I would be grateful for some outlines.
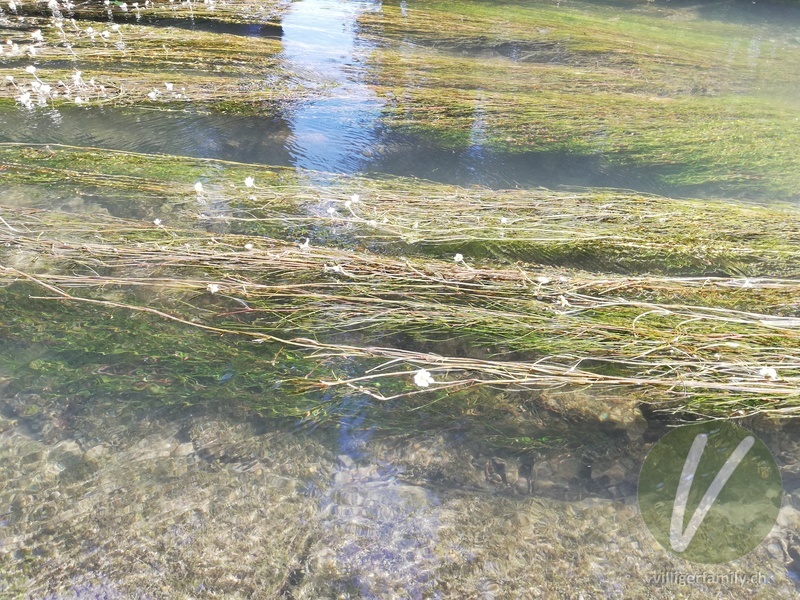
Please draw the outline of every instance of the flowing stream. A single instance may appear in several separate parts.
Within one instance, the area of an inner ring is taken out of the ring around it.
[[[668,429],[634,404],[590,409],[576,417],[557,413],[559,402],[592,402],[589,392],[552,393],[545,408],[530,409],[522,392],[513,419],[529,420],[531,431],[564,432],[578,423],[588,431],[582,448],[567,442],[525,452],[500,451],[466,436],[458,422],[439,430],[380,434],[364,417],[374,399],[356,392],[333,426],[317,427],[302,413],[292,423],[253,414],[244,405],[159,409],[114,398],[71,398],[45,412],[34,408],[45,389],[14,389],[13,366],[55,360],[46,344],[36,343],[32,325],[31,343],[5,343],[0,353],[0,564],[23,565],[0,581],[0,597],[71,598],[548,598],[795,597],[800,555],[795,529],[800,522],[800,448],[797,425],[748,422],[777,458],[786,497],[775,531],[756,551],[729,564],[707,566],[708,573],[734,572],[758,578],[744,590],[717,580],[679,587],[655,583],[657,573],[695,573],[707,568],[665,553],[646,531],[637,509],[638,474],[647,452]],[[392,126],[385,117],[397,99],[376,90],[372,53],[388,43],[362,24],[370,14],[396,8],[402,18],[426,3],[329,0],[291,1],[280,21],[280,69],[292,74],[291,85],[303,90],[303,99],[265,108],[263,114],[240,115],[194,109],[159,111],[145,107],[0,108],[0,142],[80,146],[143,153],[209,158],[294,169],[308,185],[322,186],[333,175],[407,176],[470,187],[511,188],[611,187],[676,196],[713,194],[720,185],[671,183],[662,177],[672,163],[636,165],[605,153],[605,130],[598,125],[590,152],[552,149],[515,151],[492,145],[493,122],[489,83],[462,109],[473,115],[459,147],[430,132]],[[751,7],[733,6],[722,12],[701,8],[696,18],[735,23],[752,21],[753,36],[746,55],[754,73],[767,64],[760,35],[769,26],[784,44],[800,44],[800,18],[791,6],[749,13]],[[491,65],[510,72],[536,51],[554,65],[567,58],[557,46],[517,47],[486,32],[484,48],[455,47],[454,58],[490,52]],[[248,364],[215,364],[190,384],[225,391],[243,383]],[[43,187],[34,204],[27,189],[4,185],[0,170],[0,188],[7,204],[63,205],[80,200]],[[598,22],[630,3],[597,3]],[[785,103],[797,112],[797,89],[787,84]],[[276,29],[253,28],[245,36],[277,36]],[[398,47],[410,53],[419,49],[404,40]],[[681,32],[679,18],[663,23]],[[578,65],[593,76],[598,65]],[[572,2],[550,3],[570,11]],[[99,312],[86,320],[108,319]]]

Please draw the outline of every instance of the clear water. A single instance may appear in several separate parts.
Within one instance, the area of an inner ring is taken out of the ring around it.
[[[655,585],[649,577],[666,570],[690,574],[701,569],[665,555],[647,534],[636,512],[636,474],[648,449],[664,430],[655,424],[634,430],[608,428],[602,446],[515,455],[490,453],[453,430],[398,436],[376,435],[364,421],[363,398],[354,398],[350,415],[333,428],[306,429],[301,420],[289,427],[250,415],[245,407],[160,411],[128,405],[120,398],[67,399],[47,413],[28,411],[39,389],[3,395],[11,383],[3,365],[52,358],[47,348],[29,344],[0,348],[0,562],[43,565],[31,579],[38,598],[88,598],[163,597],[341,598],[742,597],[740,588],[722,583],[675,588]],[[282,62],[309,91],[308,97],[264,117],[114,108],[0,111],[0,141],[50,143],[222,159],[294,167],[315,183],[315,172],[409,175],[449,183],[503,187],[607,186],[674,194],[687,191],[662,185],[648,169],[614,167],[605,157],[554,153],[502,154],[485,146],[487,124],[477,110],[466,149],[455,151],[429,138],[385,130],[381,117],[386,102],[369,87],[368,57],[377,42],[360,31],[358,16],[382,9],[380,1],[302,0],[293,3],[281,23]],[[777,429],[761,422],[752,424],[774,452],[784,472],[787,501],[780,532],[758,551],[732,565],[706,568],[708,572],[762,573],[766,581],[746,592],[768,597],[794,597],[796,539],[789,537],[789,550],[780,546],[781,535],[797,525],[795,505],[800,498],[796,425]],[[725,10],[698,8],[701,18],[749,22],[800,35],[796,8],[782,5],[770,11],[745,3]],[[569,419],[549,414],[525,415],[533,429],[569,426]],[[15,597],[24,580],[22,567],[0,584],[0,596]],[[236,370],[219,364],[219,385],[236,384]],[[753,36],[753,61],[759,60],[757,36]],[[401,11],[413,10],[415,2],[400,2]],[[275,34],[255,27],[247,35]],[[786,101],[797,102],[791,89]]]

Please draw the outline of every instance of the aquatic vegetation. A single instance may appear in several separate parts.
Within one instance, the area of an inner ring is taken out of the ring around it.
[[[359,3],[343,30],[353,47],[328,75],[321,59],[306,69],[303,41],[281,36],[281,17],[294,7],[285,0],[146,0],[140,2],[11,1],[0,10],[0,109],[21,125],[0,145],[0,593],[41,597],[374,596],[493,597],[503,595],[666,597],[675,592],[642,573],[685,568],[648,541],[632,500],[638,469],[655,433],[683,419],[741,419],[770,433],[791,473],[799,451],[786,419],[800,416],[800,224],[797,128],[800,44],[794,25],[717,20],[707,6],[627,0],[592,2],[443,1]],[[507,159],[524,170],[544,163],[631,174],[632,189],[581,187],[549,189],[498,175],[499,189],[464,187],[413,178],[326,173],[296,168],[305,145],[340,149],[358,173],[388,172],[393,153],[447,153],[476,163]],[[797,513],[787,505],[771,540],[736,564],[770,578],[769,585],[742,584],[751,597],[789,596]],[[137,125],[151,117],[155,131],[177,114],[190,123],[171,137],[197,129],[247,163],[177,155],[216,156],[203,145],[142,142]],[[237,134],[263,119],[267,137],[242,142]],[[692,597],[725,594],[725,586],[711,583],[686,591]],[[54,125],[60,138],[43,138],[26,123]],[[330,135],[318,122],[342,116],[342,130]],[[274,161],[255,151],[259,145],[281,148]],[[27,143],[69,137],[71,145]],[[145,149],[126,152],[87,145]],[[117,130],[137,129],[122,141]]]
[[[196,2],[157,3],[141,9],[150,16],[102,26],[95,20],[81,20],[95,16],[95,10],[105,14],[106,7],[90,3],[74,10],[75,18],[24,16],[14,21],[13,31],[22,31],[38,26],[42,40],[19,39],[13,42],[18,49],[9,55],[0,55],[0,72],[7,77],[16,77],[16,87],[0,86],[0,99],[13,99],[15,92],[21,91],[39,95],[39,101],[28,107],[73,103],[82,105],[113,104],[154,104],[163,109],[172,109],[192,103],[227,105],[232,97],[243,107],[286,99],[290,83],[296,87],[297,81],[281,70],[278,58],[281,41],[274,35],[281,30],[273,21],[285,8],[282,2],[266,3],[200,3],[203,15],[198,15]],[[270,16],[271,21],[259,21],[276,29],[266,37],[254,22],[256,13]],[[36,14],[43,4],[22,2],[18,7],[26,14]],[[50,86],[45,92],[19,77],[27,72],[36,82]],[[36,74],[24,68],[25,61],[36,60]],[[226,29],[234,14],[240,26]],[[202,28],[203,19],[208,19],[209,27]],[[241,10],[248,4],[254,11]],[[107,10],[118,9],[116,3]]]
[[[466,149],[477,143],[491,151],[529,156],[561,154],[594,157],[602,164],[641,169],[658,190],[690,196],[730,196],[742,198],[789,199],[797,197],[799,136],[793,124],[800,114],[791,92],[800,82],[795,68],[800,50],[791,27],[764,28],[764,35],[753,39],[753,27],[709,19],[686,7],[664,8],[637,3],[627,12],[577,4],[568,9],[544,4],[423,2],[410,8],[388,5],[359,15],[360,34],[367,43],[364,64],[358,73],[378,96],[362,98],[380,110],[382,130],[414,134],[454,149]],[[327,97],[328,84],[323,75],[296,71],[282,58],[279,31],[267,36],[253,23],[277,23],[286,3],[158,3],[139,8],[143,17],[124,16],[117,5],[70,7],[76,18],[24,16],[13,27],[27,33],[11,41],[15,51],[0,57],[0,75],[13,78],[13,85],[0,86],[0,98],[28,109],[67,104],[137,105],[157,110],[196,108],[226,113],[277,114],[285,102]],[[96,18],[109,10],[118,21],[100,32]],[[18,3],[20,14],[34,15],[43,8],[33,3]],[[671,18],[681,22],[680,36],[667,26]],[[39,71],[29,76],[24,70],[33,58]],[[437,24],[450,23],[444,32]]]
[[[566,385],[623,390],[671,410],[713,414],[793,413],[796,409],[797,321],[793,307],[797,291],[798,254],[790,231],[796,231],[797,209],[674,201],[607,191],[566,194],[540,192],[535,205],[529,191],[505,192],[444,188],[415,202],[418,182],[345,180],[342,198],[359,183],[359,210],[386,222],[372,240],[360,228],[377,226],[359,217],[344,220],[308,214],[309,203],[292,206],[292,185],[283,198],[272,188],[270,229],[282,237],[235,233],[238,216],[230,217],[231,233],[207,233],[175,226],[46,212],[4,209],[7,242],[5,280],[34,282],[64,301],[134,311],[209,332],[293,348],[313,363],[317,356],[328,375],[294,380],[299,389],[365,394],[383,402],[415,397],[415,388],[428,388],[439,395],[482,386],[537,390]],[[626,265],[626,255],[639,257],[649,251],[651,264],[663,264],[664,276],[599,273],[563,268],[569,245],[560,255],[556,241],[580,236],[582,218],[595,237],[609,241],[596,254]],[[478,235],[463,223],[475,222],[479,232],[489,222],[489,231],[521,230],[535,257],[477,256],[468,252],[507,238]],[[412,213],[419,225],[393,228],[392,207]],[[313,227],[315,239],[327,239],[326,245],[291,241],[298,227]],[[715,227],[688,228],[704,212]],[[452,240],[442,221],[458,226],[461,238]],[[502,225],[496,208],[520,218]],[[525,220],[526,207],[539,213],[536,222]],[[479,209],[481,220],[465,217],[470,207]],[[693,270],[695,277],[676,277],[670,273]],[[403,238],[413,232],[414,244]]]
[[[677,199],[618,190],[468,189],[415,180],[315,174],[314,182],[294,169],[76,147],[2,144],[0,154],[5,188],[25,206],[52,207],[55,188],[64,205],[84,216],[3,208],[4,279],[42,286],[64,302],[170,321],[173,326],[293,350],[309,372],[327,376],[280,376],[300,394],[362,394],[382,402],[400,401],[419,414],[454,406],[465,390],[504,388],[534,393],[555,386],[595,386],[599,395],[617,389],[669,410],[710,414],[794,413],[796,368],[797,212],[795,206]],[[765,90],[775,90],[794,48],[789,42],[754,64],[731,41],[743,32],[734,25],[698,23],[692,37],[664,38],[658,16],[644,6],[617,21],[598,20],[597,13],[490,3],[472,6],[447,33],[430,28],[453,8],[449,3],[424,3],[405,13],[392,6],[359,15],[363,35],[385,41],[370,48],[366,79],[384,99],[384,125],[434,134],[454,148],[480,142],[503,152],[575,153],[649,168],[652,176],[689,191],[693,185],[741,196],[796,195],[795,140],[784,128],[797,108],[764,97]],[[299,98],[309,91],[280,63],[280,40],[235,30],[220,38],[213,28],[172,28],[158,18],[120,22],[98,32],[94,21],[60,21],[33,30],[4,61],[7,93],[29,107],[61,101],[155,103],[158,110],[182,103],[227,111],[268,110],[281,98]],[[321,422],[339,410],[331,405],[305,412]],[[299,404],[277,405],[275,415],[302,415]],[[507,440],[530,439],[513,428],[500,436]],[[42,17],[29,15],[18,23],[30,30]],[[512,10],[513,24],[506,28],[499,8]],[[240,86],[246,78],[262,78],[256,87]],[[80,60],[66,70],[65,52]],[[116,70],[105,80],[95,69]],[[135,383],[123,377],[116,391]]]

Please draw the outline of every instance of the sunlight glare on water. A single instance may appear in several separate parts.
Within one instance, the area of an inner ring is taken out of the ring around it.
[[[291,132],[286,144],[298,169],[334,172],[354,172],[360,170],[365,155],[375,143],[381,102],[362,81],[364,67],[363,62],[370,49],[370,43],[358,37],[357,17],[364,11],[377,9],[374,3],[366,1],[348,2],[341,0],[305,0],[293,4],[283,21],[283,54],[287,68],[299,74],[301,85],[309,87],[310,97],[290,109],[287,118]]]

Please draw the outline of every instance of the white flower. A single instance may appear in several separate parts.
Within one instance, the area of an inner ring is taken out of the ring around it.
[[[83,103],[83,99],[79,96],[76,96],[74,100],[75,104],[80,105],[84,104]]]
[[[300,249],[303,250],[309,250],[310,248],[310,242],[309,238],[306,238],[304,242],[301,244],[299,244]]]
[[[358,194],[353,194],[350,199],[350,201],[354,203],[358,203],[360,200],[360,198]]]
[[[10,0],[8,4],[9,8],[12,12],[16,12],[16,7],[17,9],[15,2],[12,0]]]
[[[115,23],[116,24],[111,25],[111,30],[114,32],[119,32],[120,30],[120,25]],[[127,10],[127,8],[122,9],[125,10]],[[125,6],[124,3],[123,6]]]
[[[244,248],[247,250],[252,250],[254,247],[252,243],[248,243],[244,245]]]
[[[36,73],[36,67],[32,65],[30,65],[26,67],[25,70],[27,73],[32,75]]]
[[[245,178],[245,185],[247,188],[251,188],[255,187],[254,181],[254,177],[249,177]]]
[[[43,42],[44,38],[42,34],[40,29],[35,29],[31,34],[32,39],[36,42]]]
[[[207,285],[207,291],[212,294],[219,293],[220,289],[219,285],[211,283]]]
[[[462,254],[458,253],[454,255],[454,262],[459,263],[463,262],[464,260],[464,258]]]
[[[421,369],[415,373],[414,380],[415,385],[422,388],[426,388],[430,386],[430,384],[435,383],[435,381],[431,375],[426,369]]]
[[[501,217],[500,222],[505,225],[506,224],[508,223],[508,219],[505,217]]]
[[[14,80],[13,76],[8,75],[7,74],[5,78],[9,83],[14,84]]]
[[[768,379],[772,381],[775,381],[779,379],[778,375],[775,369],[771,367],[763,367],[758,370],[758,375],[765,379]]]
[[[110,34],[107,30],[103,30],[105,31],[101,32],[101,37],[106,40],[110,38]]]
[[[537,276],[535,279],[536,282],[540,284],[545,284],[550,283],[551,279],[545,276]]]
[[[173,89],[174,85],[171,83],[164,83],[165,87],[167,90],[168,91],[173,91]]]
[[[157,97],[157,91],[155,90],[153,90],[147,94],[148,98],[150,98],[150,100],[155,101]]]
[[[28,92],[24,92],[19,96],[14,99],[30,110],[33,107],[31,100],[31,94]]]
[[[349,209],[350,209],[352,205],[352,201],[351,200],[347,200],[345,203],[345,207]]]
[[[75,71],[77,72],[73,73],[71,77],[74,84],[74,85],[79,86],[83,85],[82,76],[81,78],[82,72],[80,71]]]
[[[161,219],[157,218],[152,222],[155,224],[155,225],[160,227],[162,223]]]
[[[88,28],[84,31],[89,34],[91,34],[90,35],[94,33],[94,29],[91,27],[86,27]]]
[[[201,194],[205,191],[204,190],[202,183],[198,181],[198,182],[195,183],[194,188],[197,194]]]
[[[123,12],[128,12],[128,8],[127,3],[122,3],[122,5],[120,7]],[[118,25],[114,25],[117,27],[118,27]]]
[[[335,213],[336,212],[334,207],[330,206],[332,207],[328,207],[326,211],[328,215],[329,215],[333,216]]]

